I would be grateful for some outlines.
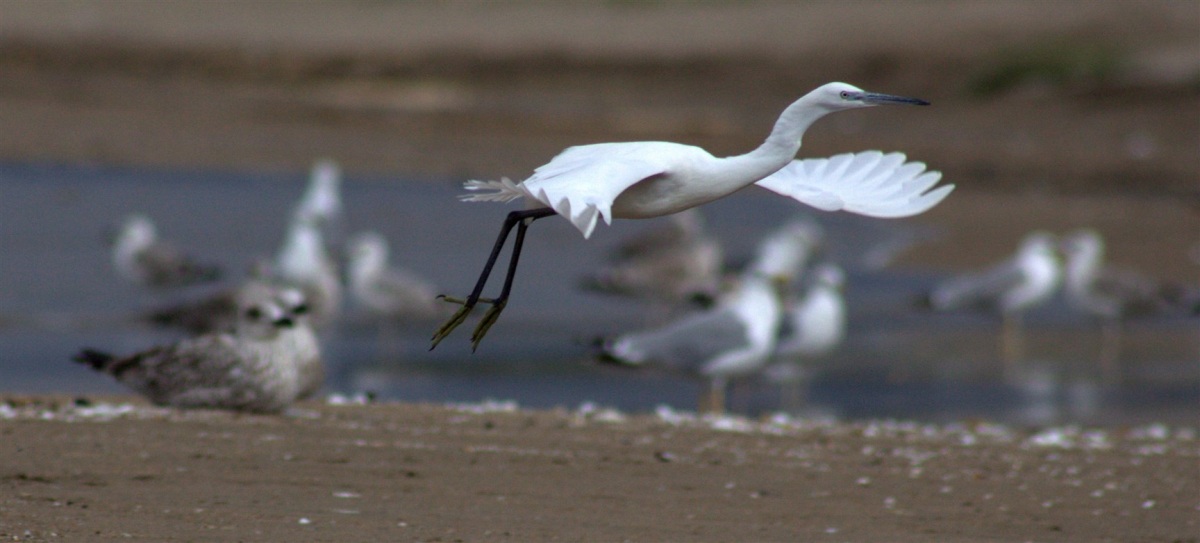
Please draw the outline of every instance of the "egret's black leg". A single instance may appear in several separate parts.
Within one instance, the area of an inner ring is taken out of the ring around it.
[[[492,307],[484,314],[472,335],[472,352],[476,349],[484,336],[498,318],[506,305],[513,283],[527,229],[530,223],[543,215],[531,217],[528,221],[524,220],[517,222],[517,233],[514,241],[514,245],[505,280],[500,295],[491,301]]]
[[[486,315],[472,337],[473,349],[477,346],[482,337],[498,317],[506,303],[516,269],[525,232],[528,226],[527,222],[555,214],[554,210],[549,207],[510,212],[506,217],[489,257],[473,290],[465,299],[452,298],[442,295],[438,298],[463,305],[450,319],[435,331],[430,350],[434,348],[451,332],[464,321],[478,302],[490,303],[494,306]],[[495,299],[482,298],[482,292],[510,232],[514,226],[518,226],[518,233],[514,246],[505,283],[500,296]]]

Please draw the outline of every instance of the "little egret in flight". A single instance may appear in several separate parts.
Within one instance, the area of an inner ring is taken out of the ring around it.
[[[843,210],[875,217],[904,217],[922,213],[943,200],[953,188],[952,184],[933,189],[942,176],[919,162],[906,163],[904,154],[873,151],[839,155],[826,159],[794,160],[805,131],[815,121],[832,112],[888,104],[927,105],[923,100],[868,92],[846,83],[825,84],[792,103],[784,110],[764,144],[744,155],[718,158],[698,147],[668,142],[607,143],[570,147],[534,171],[526,181],[467,181],[467,190],[488,192],[462,196],[465,201],[507,201],[524,197],[529,207],[508,214],[475,287],[465,299],[442,296],[445,300],[463,306],[433,334],[431,349],[462,323],[480,301],[491,305],[472,334],[472,345],[475,349],[506,306],[527,228],[536,219],[560,213],[588,238],[601,217],[607,224],[614,218],[640,219],[669,215],[720,199],[753,184],[823,210]],[[498,297],[482,298],[482,291],[510,231],[516,226],[517,231],[505,281]]]

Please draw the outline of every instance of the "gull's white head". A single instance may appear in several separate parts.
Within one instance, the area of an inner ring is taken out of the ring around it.
[[[134,250],[146,247],[154,243],[157,239],[156,227],[149,218],[141,214],[135,214],[127,216],[116,239],[116,246]]]
[[[329,222],[335,220],[342,210],[342,204],[340,195],[341,171],[337,164],[333,160],[325,159],[317,162],[312,169],[308,188],[294,211],[296,215],[305,219],[320,222]]]
[[[257,340],[270,340],[275,338],[281,329],[293,326],[294,322],[287,312],[283,309],[275,298],[275,292],[270,286],[262,285],[261,287],[247,289],[240,293],[237,305],[238,313],[235,328],[237,334],[248,339]]]
[[[349,242],[347,252],[349,273],[353,282],[379,273],[387,266],[388,252],[388,244],[383,236],[375,232],[364,232],[357,235]]]
[[[1085,228],[1077,230],[1064,237],[1061,243],[1061,250],[1069,257],[1076,255],[1092,255],[1101,253],[1103,250],[1103,241],[1099,233],[1094,230]]]
[[[310,310],[306,297],[300,289],[289,287],[281,287],[276,294],[275,301],[282,310],[286,318],[290,323],[279,321],[276,323],[287,328],[307,321]]]
[[[838,266],[831,264],[823,264],[814,268],[813,272],[815,281],[819,284],[832,288],[839,289],[845,285],[845,272]]]

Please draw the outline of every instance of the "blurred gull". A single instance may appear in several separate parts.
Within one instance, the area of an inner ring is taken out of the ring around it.
[[[330,324],[340,313],[342,290],[336,264],[327,251],[320,228],[311,218],[296,216],[291,221],[285,240],[270,269],[271,277],[283,283],[301,288],[310,304],[313,326],[321,327]]]
[[[120,357],[89,349],[82,350],[73,360],[110,375],[156,404],[188,408],[216,408],[265,413],[281,412],[296,401],[314,393],[320,388],[323,376],[319,345],[311,329],[304,320],[305,306],[295,290],[256,289],[246,291],[238,303],[237,317],[233,331],[213,332],[164,347],[157,347],[132,355]]]
[[[1021,313],[1051,299],[1060,285],[1062,274],[1061,264],[1055,250],[1055,240],[1049,232],[1035,231],[1026,236],[1013,257],[981,271],[951,279],[936,286],[928,297],[928,303],[934,310],[947,311],[965,308],[980,309],[999,312],[1002,319],[1001,356],[1005,366],[1006,377],[1010,379],[1018,377],[1018,365],[1023,354],[1023,342],[1021,326]]]
[[[324,159],[316,162],[310,173],[310,180],[305,192],[293,210],[293,217],[309,221],[323,228],[330,228],[338,224],[342,216],[343,206],[340,191],[342,174],[339,167],[333,160]]]
[[[812,237],[809,223],[794,221],[769,234],[758,246],[755,259],[729,290],[720,296],[714,308],[684,316],[673,323],[646,331],[624,334],[602,343],[603,360],[631,366],[653,366],[708,378],[710,387],[701,404],[702,411],[721,412],[725,406],[725,393],[729,379],[754,374],[762,369],[775,348],[782,316],[782,291],[805,263],[811,249]]]
[[[1102,337],[1099,359],[1103,381],[1109,384],[1118,384],[1123,376],[1119,364],[1121,321],[1126,318],[1152,315],[1169,310],[1182,291],[1176,287],[1161,283],[1128,270],[1123,270],[1104,265],[1104,242],[1098,232],[1090,229],[1080,229],[1064,237],[1061,245],[1066,261],[1066,294],[1072,308],[1100,320]]]
[[[842,342],[846,334],[847,312],[842,290],[845,280],[845,275],[841,268],[832,264],[822,264],[814,267],[806,274],[805,287],[796,294],[785,296],[783,315],[776,347],[769,365],[764,372],[768,380],[781,385],[784,390],[784,408],[789,411],[795,410],[801,403],[801,384],[807,378],[805,364],[813,359],[830,353]]]
[[[700,297],[711,299],[717,294],[723,262],[722,249],[719,241],[704,231],[703,218],[698,209],[693,208],[670,216],[662,227],[650,229],[622,243],[611,256],[610,263],[584,279],[584,288],[593,291],[626,296],[658,302],[670,308]]]
[[[387,319],[413,319],[428,318],[441,314],[440,307],[436,302],[436,290],[433,284],[406,270],[388,266],[389,250],[385,237],[376,232],[363,232],[351,239],[348,248],[348,273],[350,294],[357,303],[379,317]]]
[[[701,406],[702,410],[719,413],[723,411],[725,390],[729,379],[752,374],[762,368],[774,348],[781,311],[778,280],[755,273],[747,273],[738,280],[731,290],[721,296],[713,308],[688,315],[671,324],[646,331],[623,334],[603,343],[602,356],[605,361],[632,366],[653,366],[708,378],[710,387]]]
[[[132,214],[125,219],[116,238],[112,253],[114,267],[122,277],[139,284],[154,287],[172,287],[212,281],[218,278],[220,273],[217,267],[198,263],[167,242],[159,239],[155,225],[146,215]]]
[[[767,234],[758,244],[754,259],[750,265],[750,270],[763,275],[796,278],[801,276],[801,272],[807,267],[824,241],[824,232],[819,223],[807,216],[802,216],[791,219],[778,228]]]

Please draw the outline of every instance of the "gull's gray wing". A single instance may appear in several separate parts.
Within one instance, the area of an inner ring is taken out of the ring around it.
[[[664,327],[648,331],[629,334],[620,337],[613,343],[617,352],[611,353],[619,358],[672,369],[693,372],[700,372],[708,362],[723,354],[750,346],[747,327],[735,311],[729,308],[719,308],[711,311],[696,314]]]
[[[935,309],[948,310],[966,307],[981,308],[995,307],[1005,293],[1016,287],[1025,281],[1025,274],[1014,260],[1006,261],[983,272],[953,278],[937,286],[930,294],[930,302]]]

